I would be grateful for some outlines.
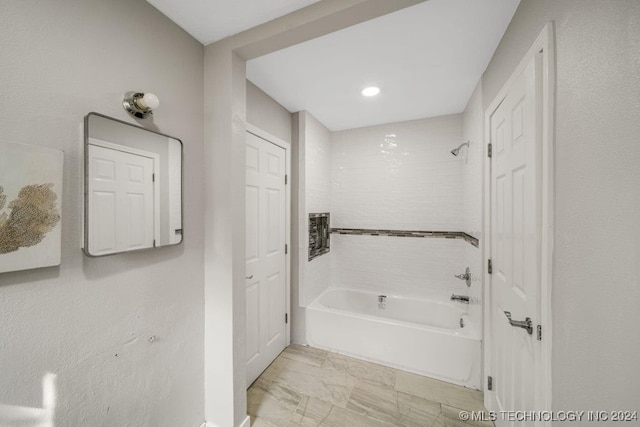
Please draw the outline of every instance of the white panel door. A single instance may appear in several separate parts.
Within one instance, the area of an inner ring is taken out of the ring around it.
[[[154,186],[153,181],[154,159],[152,158],[94,145],[89,145],[90,176],[88,193],[90,209],[90,253],[94,255],[104,255],[112,253],[154,247]]]
[[[285,248],[286,204],[285,183],[286,161],[285,150],[248,132],[246,151],[246,290],[247,328],[247,387],[259,376],[286,346],[286,263]]]
[[[526,411],[538,409],[536,382],[540,361],[540,343],[537,339],[536,326],[540,319],[541,201],[541,139],[540,116],[541,96],[539,58],[534,58],[515,82],[509,93],[491,117],[491,140],[493,151],[491,170],[491,256],[493,267],[490,308],[491,312],[491,372],[493,379],[493,390],[491,394],[491,409],[497,411],[522,410]],[[530,334],[526,329],[510,325],[506,312],[510,313],[513,321],[524,321],[530,317],[534,333]],[[527,426],[535,424],[529,421],[521,422],[502,420],[498,415],[497,426]]]

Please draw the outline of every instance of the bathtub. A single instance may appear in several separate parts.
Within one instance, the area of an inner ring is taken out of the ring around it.
[[[480,376],[481,345],[480,326],[472,323],[466,313],[467,305],[448,301],[442,302],[426,299],[409,298],[387,294],[385,309],[378,308],[378,293],[344,288],[329,288],[306,307],[307,342],[312,346],[342,354],[356,357],[381,364],[475,389],[481,389]]]

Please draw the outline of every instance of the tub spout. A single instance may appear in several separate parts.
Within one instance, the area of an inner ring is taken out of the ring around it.
[[[469,304],[469,298],[468,296],[458,295],[452,294],[451,298],[449,299],[452,301],[457,301],[465,304]]]

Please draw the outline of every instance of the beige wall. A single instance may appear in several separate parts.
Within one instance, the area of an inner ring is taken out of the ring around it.
[[[58,375],[58,402],[56,426],[198,426],[204,420],[203,381],[204,374],[203,345],[203,47],[144,1],[59,0],[52,2],[26,0],[17,2],[3,1],[0,16],[0,123],[0,139],[64,150],[65,155],[61,267],[0,274],[0,403],[39,406],[41,402],[41,376],[47,371]],[[152,120],[140,121],[143,126],[183,139],[186,168],[184,172],[184,245],[94,259],[83,256],[81,249],[82,200],[83,118],[91,110],[134,123],[121,106],[122,94],[127,90],[154,91],[162,102]]]
[[[254,84],[247,80],[246,84],[247,108],[246,114],[248,123],[253,125],[286,142],[291,143],[292,139],[292,114]]]
[[[640,4],[637,0],[523,0],[483,77],[484,105],[488,106],[547,21],[555,21],[557,52],[557,107],[555,153],[555,210],[553,298],[553,410],[637,410],[640,397],[640,368],[636,355],[640,354],[638,327],[640,323],[640,224],[640,145],[638,141],[640,130]]]
[[[299,124],[299,113],[291,113],[251,82],[247,80],[246,85],[246,94],[247,122],[291,144],[291,183],[292,187],[291,198],[291,237],[290,241],[291,251],[291,304],[289,308],[291,327],[291,341],[298,344],[306,344],[306,329],[304,309],[298,306],[299,294],[298,281],[299,271],[298,245],[299,227],[298,213],[299,165],[299,138],[297,133]]]
[[[246,102],[246,61],[275,51],[409,6],[423,0],[342,0],[338,1],[323,1],[205,47],[205,139],[203,160],[205,164],[205,252],[205,413],[208,422],[220,426],[238,426],[246,422],[245,293],[245,223],[245,178],[244,173],[247,107]]]

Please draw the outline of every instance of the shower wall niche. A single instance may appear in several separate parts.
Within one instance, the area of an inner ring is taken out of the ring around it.
[[[328,253],[330,250],[330,213],[309,213],[309,249],[308,260],[310,261],[319,256]]]

